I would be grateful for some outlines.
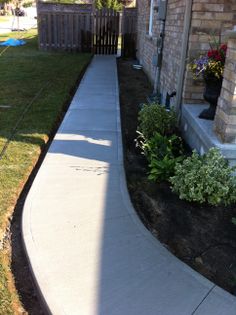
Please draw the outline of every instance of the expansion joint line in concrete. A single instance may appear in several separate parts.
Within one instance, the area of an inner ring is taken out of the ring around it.
[[[191,314],[192,315],[196,314],[196,312],[199,308],[204,302],[211,293],[216,287],[216,285],[213,285],[212,287],[202,300]]]

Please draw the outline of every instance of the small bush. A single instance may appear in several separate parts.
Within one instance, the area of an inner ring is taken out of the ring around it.
[[[185,159],[182,164],[178,163],[175,167],[175,175],[169,179],[172,185],[172,190],[178,194],[180,198],[189,201],[193,201],[201,203],[207,203],[214,206],[222,204],[227,205],[236,202],[236,178],[232,176],[232,172],[236,169],[229,166],[228,163],[216,148],[211,148],[205,155],[199,156],[194,150],[192,156]]]
[[[153,137],[156,132],[164,136],[173,134],[177,124],[177,120],[175,111],[172,109],[168,112],[165,107],[154,103],[150,105],[144,105],[141,110],[140,110],[138,119],[139,121],[139,125],[138,129],[143,135],[146,139],[151,139],[149,138]]]
[[[22,4],[23,8],[27,8],[32,6],[33,5],[33,1],[29,1],[31,2],[26,2]]]
[[[121,1],[117,0],[95,0],[95,5],[97,9],[104,9],[102,8],[114,9],[116,11],[122,10],[123,5],[122,5]]]
[[[182,155],[183,151],[182,139],[175,135],[169,136],[171,137],[163,136],[156,132],[153,137],[148,140],[146,140],[142,133],[138,133],[139,135],[137,142],[142,152],[146,157],[149,164],[149,174],[148,178],[151,180],[158,181],[168,180],[170,176],[173,176],[176,163],[181,161],[183,159]]]

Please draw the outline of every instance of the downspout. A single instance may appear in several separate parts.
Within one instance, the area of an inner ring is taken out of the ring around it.
[[[157,40],[157,51],[156,60],[152,63],[155,64],[156,62],[156,69],[155,74],[154,87],[153,94],[156,95],[159,93],[160,93],[160,80],[162,64],[163,54],[163,50],[165,31],[166,14],[165,12],[165,17],[159,18],[160,24],[159,38]],[[167,7],[168,0],[166,0],[166,9]],[[154,8],[156,10],[160,9],[158,7]]]
[[[180,122],[182,110],[182,96],[184,83],[186,64],[188,49],[189,35],[190,31],[192,16],[192,10],[193,0],[186,0],[186,5],[184,21],[183,40],[182,42],[181,55],[180,65],[179,78],[176,91],[177,92],[176,101],[176,106],[175,104],[176,111],[178,115],[178,122]]]
[[[162,63],[163,53],[163,48],[165,29],[165,20],[161,20],[160,25],[160,29],[159,38],[157,41],[157,64],[155,77],[154,88],[154,92],[152,93],[157,94],[160,90],[160,79]]]

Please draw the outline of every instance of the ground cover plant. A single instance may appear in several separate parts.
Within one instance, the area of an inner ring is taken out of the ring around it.
[[[236,214],[235,204],[226,206],[211,193],[211,189],[209,189],[211,197],[207,196],[208,202],[201,203],[194,201],[181,200],[178,195],[171,190],[171,184],[167,178],[158,181],[159,175],[153,180],[147,179],[150,174],[149,156],[153,155],[161,159],[166,149],[169,153],[168,142],[172,136],[176,137],[180,136],[172,133],[167,136],[157,133],[154,138],[142,139],[138,147],[134,141],[137,137],[136,129],[140,132],[140,104],[146,103],[146,99],[152,92],[145,74],[139,70],[132,69],[132,61],[119,60],[118,64],[120,87],[120,97],[122,125],[126,173],[130,195],[136,211],[145,225],[171,252],[200,273],[218,285],[234,294],[236,290],[235,282],[236,276],[236,230],[234,225]],[[208,173],[211,169],[213,176],[209,177],[208,185],[210,180],[214,182],[222,178],[221,187],[224,191],[226,184],[231,182],[231,172],[222,156],[215,153],[215,158],[207,158],[210,162],[205,169]],[[191,151],[185,150],[189,158],[183,157],[183,161],[191,161],[192,157]],[[179,178],[184,181],[185,174],[182,168]],[[191,177],[186,185],[192,186]],[[221,203],[216,206],[209,204],[214,202]],[[200,179],[202,184],[204,183],[204,174]],[[182,161],[176,165],[183,165]],[[200,180],[195,177],[194,182]],[[176,148],[181,148],[180,143]],[[219,168],[220,172],[216,173]]]
[[[8,35],[0,35],[0,41],[6,40],[9,36],[17,38],[22,37],[27,41],[27,45],[19,47],[0,48],[0,80],[1,84],[0,95],[0,311],[0,315],[25,314],[19,302],[19,297],[14,287],[14,282],[10,270],[10,255],[9,236],[6,232],[18,197],[21,191],[49,138],[61,118],[81,74],[91,58],[90,54],[45,53],[37,49],[37,30],[32,30],[26,33],[12,33]]]
[[[228,162],[226,161],[217,148],[211,148],[207,153],[202,156],[200,156],[195,150],[192,155],[184,160],[182,163],[177,163],[175,167],[175,174],[170,180],[174,192],[178,193],[180,199],[202,203],[207,203],[214,206],[223,204],[226,205],[231,204],[236,202],[236,178],[231,175],[236,169],[235,167],[230,167]]]

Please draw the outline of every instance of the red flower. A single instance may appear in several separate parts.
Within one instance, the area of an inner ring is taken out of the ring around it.
[[[227,45],[225,44],[223,44],[220,46],[220,50],[223,50],[225,53],[227,50]]]
[[[215,56],[215,60],[219,61],[223,61],[223,59],[221,55],[219,54],[218,54]]]
[[[208,52],[208,56],[209,58],[213,58],[215,54],[215,50],[211,50],[209,51]]]
[[[223,62],[225,57],[225,50],[222,49],[223,50],[219,49],[221,50],[217,50],[211,49],[213,50],[209,50],[207,56],[208,54],[208,58],[214,59],[214,60]],[[225,44],[224,46],[222,45],[224,49],[225,49],[225,45],[227,50],[227,46]]]
[[[208,52],[208,57],[211,58],[216,58],[219,54],[218,50],[211,50],[209,51]]]

